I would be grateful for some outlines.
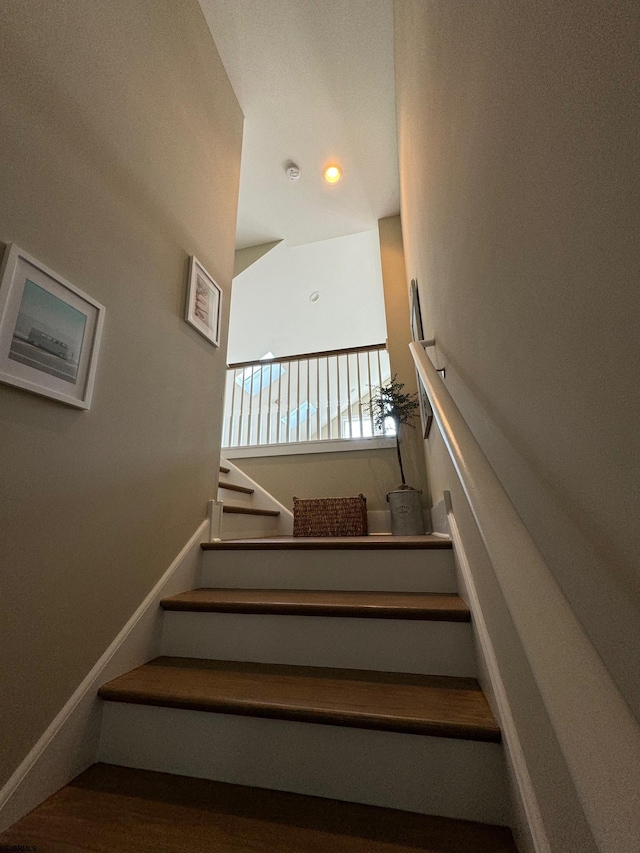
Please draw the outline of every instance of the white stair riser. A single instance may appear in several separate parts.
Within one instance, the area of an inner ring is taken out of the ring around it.
[[[105,702],[99,761],[133,767],[406,810],[503,825],[510,823],[509,800],[502,749],[499,744],[401,734],[314,724]]]
[[[274,516],[259,516],[246,514],[222,513],[222,524],[221,539],[225,540],[229,539],[246,538],[259,538],[275,536],[278,532],[278,518]]]
[[[299,550],[203,551],[201,586],[221,588],[313,589],[434,592],[456,593],[457,589],[452,551],[448,549],[426,550],[329,550],[313,551]]]
[[[477,676],[471,627],[469,623],[334,617],[183,612],[165,611],[161,655],[301,665],[334,667],[455,676]]]

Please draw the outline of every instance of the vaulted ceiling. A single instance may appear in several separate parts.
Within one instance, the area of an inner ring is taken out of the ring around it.
[[[399,199],[394,88],[392,0],[199,0],[245,117],[237,238],[237,248],[283,239],[289,247],[374,229],[379,218],[399,213]],[[345,175],[340,183],[330,187],[322,178],[323,167],[334,161],[341,165]],[[300,166],[301,178],[293,183],[284,171],[290,160]]]

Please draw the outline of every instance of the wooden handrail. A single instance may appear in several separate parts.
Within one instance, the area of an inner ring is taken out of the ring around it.
[[[435,418],[465,494],[521,642],[599,850],[608,853],[620,853],[640,849],[640,839],[637,835],[637,793],[640,788],[640,725],[576,616],[476,439],[423,347],[435,345],[433,341],[409,343],[418,374],[429,398]]]
[[[226,369],[237,369],[265,365],[282,363],[315,358],[321,358],[373,351],[386,349],[386,343],[381,343],[349,348],[308,353],[280,357],[228,364]]]

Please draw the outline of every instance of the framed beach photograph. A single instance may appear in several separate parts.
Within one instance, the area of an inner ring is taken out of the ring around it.
[[[416,279],[412,279],[410,283],[410,322],[413,342],[424,340],[424,333],[420,306],[419,293]],[[433,420],[433,412],[423,385],[418,376],[416,370],[420,408],[421,419],[423,430],[423,438],[428,438]]]
[[[194,256],[190,259],[189,284],[185,320],[217,347],[220,345],[220,330],[222,299],[222,292],[220,288]]]
[[[12,243],[7,247],[0,272],[0,381],[10,384],[82,409],[90,409],[105,311],[102,305]]]

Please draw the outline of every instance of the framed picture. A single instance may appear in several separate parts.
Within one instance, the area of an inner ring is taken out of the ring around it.
[[[40,394],[81,409],[90,408],[105,312],[103,306],[12,243],[6,250],[0,273],[0,381]]]
[[[424,340],[424,331],[423,327],[418,288],[416,279],[412,279],[410,283],[410,322],[413,342]],[[433,412],[423,385],[418,376],[416,370],[416,376],[418,388],[421,419],[423,430],[423,438],[428,438],[433,420]]]
[[[412,279],[410,285],[410,321],[413,341],[419,341],[424,340],[424,334],[420,304],[419,293],[416,279]]]
[[[419,396],[420,412],[423,430],[423,438],[428,438],[433,420],[433,412],[428,398],[424,388],[418,376],[417,378],[419,391]]]
[[[186,311],[186,320],[215,346],[218,347],[220,343],[220,331],[222,296],[221,289],[193,255],[190,262],[189,283]]]

